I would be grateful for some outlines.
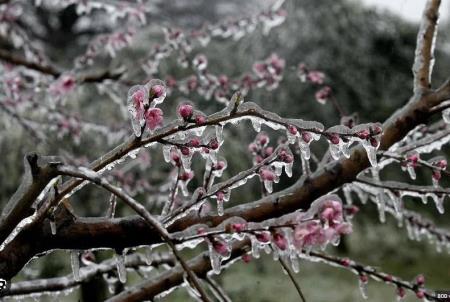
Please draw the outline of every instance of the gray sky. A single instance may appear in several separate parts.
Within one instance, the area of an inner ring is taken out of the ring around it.
[[[425,0],[356,0],[365,3],[370,6],[374,6],[380,9],[387,9],[397,14],[410,21],[420,21],[421,14],[426,2]],[[450,0],[442,0],[441,9],[441,20],[448,23],[450,14]]]

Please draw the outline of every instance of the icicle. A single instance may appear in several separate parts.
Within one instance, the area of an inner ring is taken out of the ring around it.
[[[367,276],[363,277],[364,276],[360,276],[359,281],[359,287],[361,294],[363,298],[364,299],[368,299],[368,288],[367,290],[368,281],[364,278],[367,278]]]
[[[293,252],[291,252],[289,256],[291,264],[292,269],[294,273],[298,273],[300,270],[299,265],[299,261],[295,253]]]
[[[269,194],[272,193],[273,189],[273,182],[268,180],[265,180],[264,182],[264,186],[266,190]]]
[[[251,121],[253,127],[256,132],[260,132],[261,130],[261,122],[259,118],[252,118]]]
[[[153,249],[151,245],[145,248],[145,261],[147,265],[151,265],[153,261]]]
[[[385,214],[385,198],[384,193],[381,189],[380,191],[376,197],[379,214],[379,218],[380,222],[384,223],[386,221]]]
[[[223,216],[224,214],[224,201],[219,199],[217,199],[217,213],[219,216]]]
[[[416,173],[414,167],[411,165],[407,165],[407,168],[406,169],[411,179],[414,180],[416,179]]]
[[[432,198],[435,203],[436,208],[440,214],[444,214],[445,210],[444,209],[443,203],[446,195],[442,194],[439,196],[435,194],[431,194]]]
[[[258,259],[260,256],[260,250],[259,252],[260,244],[258,240],[257,240],[255,236],[251,235],[253,236],[250,236],[251,244],[251,253],[253,258]]]
[[[77,282],[81,280],[80,275],[80,268],[79,251],[71,251],[70,255],[71,261],[71,266],[74,278]]]
[[[348,205],[352,205],[353,203],[353,199],[351,193],[351,187],[348,185],[344,185],[342,191],[343,189],[343,191],[345,198],[346,202]]]
[[[363,141],[362,144],[364,148],[366,151],[369,161],[373,168],[377,166],[377,160],[376,155],[377,149],[372,146],[370,142],[366,141]]]
[[[339,160],[339,155],[340,153],[339,146],[331,143],[329,145],[329,150],[331,155],[334,160]]]
[[[446,109],[442,111],[442,116],[445,123],[450,124],[450,108]]]
[[[54,220],[50,220],[50,224],[51,232],[52,235],[56,235],[57,232],[56,223]]]
[[[120,254],[116,254],[116,264],[118,277],[121,283],[125,284],[127,280],[127,276],[125,264],[125,250]]]

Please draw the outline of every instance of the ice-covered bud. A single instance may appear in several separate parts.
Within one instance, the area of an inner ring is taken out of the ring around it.
[[[219,83],[222,87],[226,87],[228,85],[229,81],[228,77],[225,75],[220,75],[218,79]]]
[[[198,125],[202,125],[205,124],[206,120],[206,117],[203,115],[196,115],[195,119],[195,123]]]
[[[347,235],[352,233],[353,229],[352,230],[352,225],[349,223],[341,223],[335,226],[334,227],[334,228],[337,234],[342,235]]]
[[[151,130],[153,130],[162,125],[163,121],[163,112],[161,109],[157,108],[151,108],[146,111],[144,115],[146,122],[147,127]]]
[[[312,139],[312,135],[309,132],[303,131],[302,130],[301,137],[302,135],[302,139],[305,143],[309,143]]]
[[[377,148],[379,147],[380,141],[376,138],[375,137],[371,137],[369,140],[370,143],[372,147]]]
[[[316,100],[321,104],[325,104],[327,100],[331,97],[332,90],[331,89],[329,86],[326,86],[316,92],[315,95]]]
[[[416,297],[419,299],[424,299],[425,297],[425,291],[422,289],[418,289],[416,292]]]
[[[340,143],[340,139],[339,135],[335,133],[332,133],[328,135],[328,138],[331,143],[337,145]]]
[[[351,264],[351,260],[348,258],[342,258],[340,262],[342,266],[347,267],[349,267]]]
[[[296,127],[292,125],[289,125],[288,128],[289,132],[293,135],[296,135],[298,131]]]
[[[177,84],[177,83],[176,79],[172,76],[167,76],[166,81],[167,86],[171,88],[174,88]]]
[[[393,276],[389,274],[385,276],[383,277],[385,278],[383,278],[385,282],[392,282],[393,280]]]
[[[362,130],[356,133],[357,137],[363,140],[367,139],[370,135],[370,131],[367,129],[363,129],[365,130]]]
[[[268,181],[272,182],[275,181],[276,177],[276,176],[274,172],[268,169],[261,169],[259,173],[260,176],[263,181]]]
[[[210,140],[208,144],[208,147],[214,150],[218,149],[219,147],[219,143],[217,139],[215,138],[214,138]]]
[[[269,143],[269,137],[264,132],[260,132],[257,136],[256,138],[256,142],[260,145],[264,147]]]
[[[425,277],[421,274],[417,276],[415,280],[415,281],[418,286],[423,286],[425,283]]]
[[[256,144],[254,143],[250,143],[248,147],[248,150],[253,153],[256,153],[258,150],[258,148]]]
[[[205,55],[201,54],[198,54],[193,60],[193,66],[197,69],[201,71],[207,68],[208,61]]]
[[[183,146],[180,148],[180,150],[182,154],[182,155],[187,156],[189,156],[190,152],[190,151],[189,147]]]
[[[226,194],[222,191],[220,191],[216,193],[217,201],[224,201],[225,195]]]
[[[445,170],[447,167],[447,161],[444,159],[442,159],[435,163],[435,166],[441,169]]]
[[[261,242],[264,243],[266,243],[270,242],[270,233],[265,231],[263,232],[259,232],[255,234],[256,239]]]
[[[213,248],[217,253],[225,257],[228,255],[229,251],[229,246],[224,242],[220,240],[216,239],[215,238],[212,242]]]
[[[420,158],[419,159],[419,154],[417,153],[413,153],[415,154],[411,154],[407,156],[407,161],[410,166],[415,167],[417,166],[418,161]]]
[[[61,85],[62,91],[67,93],[68,92],[72,90],[75,86],[76,80],[75,82],[75,78],[71,75],[63,75],[61,79]]]
[[[226,163],[223,161],[219,161],[214,165],[214,169],[217,170],[221,170],[225,168]]]
[[[178,108],[178,113],[181,118],[186,121],[187,121],[192,117],[193,113],[193,107],[192,105],[188,103],[183,103],[185,104],[181,104]]]
[[[173,164],[177,166],[180,166],[181,164],[181,159],[179,154],[175,148],[172,148],[170,152],[170,158]]]
[[[243,263],[248,263],[252,260],[252,256],[251,255],[247,253],[248,254],[243,254],[241,257],[241,259],[245,262]]]
[[[278,232],[276,232],[272,234],[274,244],[281,250],[286,250],[288,246],[288,243],[286,237],[282,234]]]
[[[206,234],[206,229],[204,227],[201,227],[197,228],[197,233],[198,235],[202,235]]]
[[[234,223],[229,227],[231,227],[231,231],[233,232],[237,232],[237,233],[241,232],[246,229],[246,224],[244,223]]]
[[[189,77],[187,81],[187,87],[189,91],[195,91],[193,90],[197,89],[198,85],[198,81],[196,76],[194,75],[193,75]]]
[[[194,175],[192,171],[188,171],[190,172],[184,172],[180,174],[179,179],[182,181],[186,181],[192,179]]]
[[[325,75],[322,72],[318,71],[317,71],[313,70],[315,71],[310,71],[307,75],[307,80],[314,84],[318,84],[319,85],[323,84]]]
[[[267,157],[273,154],[274,149],[272,148],[274,147],[268,147],[264,149],[264,155]]]
[[[346,214],[350,216],[354,216],[355,214],[359,212],[359,207],[353,205],[348,207],[345,210]]]
[[[188,144],[191,147],[199,147],[201,144],[201,142],[199,138],[197,137],[195,137],[191,139]]]
[[[438,170],[434,170],[432,173],[432,178],[437,181],[439,181],[441,178],[441,172]]]
[[[381,126],[377,125],[372,125],[371,130],[373,134],[374,135],[378,135],[382,133],[382,129]]]
[[[399,298],[402,299],[406,296],[406,291],[404,287],[397,287],[396,293]]]
[[[334,217],[335,214],[333,209],[331,208],[325,208],[320,215],[321,219],[327,221],[332,221]]]
[[[369,279],[368,275],[364,274],[361,274],[359,277],[359,278],[362,283],[366,283],[370,280]]]
[[[293,155],[289,152],[283,149],[279,152],[279,156],[278,154],[280,160],[286,163],[292,163],[294,160]]]
[[[150,88],[150,97],[151,99],[155,98],[159,98],[164,95],[165,91],[165,87],[161,85],[155,85]]]

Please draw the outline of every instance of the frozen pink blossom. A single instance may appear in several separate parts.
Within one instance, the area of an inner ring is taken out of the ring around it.
[[[178,108],[178,113],[181,118],[186,121],[190,119],[192,117],[193,113],[193,107],[192,105],[188,103],[183,103],[185,104],[181,104]]]
[[[349,267],[351,264],[351,260],[348,258],[344,258],[342,259],[341,260],[341,265],[346,266],[344,267]]]
[[[282,234],[278,232],[276,232],[272,234],[274,244],[281,250],[286,250],[288,246],[288,243],[286,237]]]
[[[302,130],[301,137],[302,135],[302,140],[307,143],[308,143],[312,140],[312,136],[309,132],[303,131]]]
[[[213,248],[217,253],[225,257],[226,256],[227,256],[230,250],[229,246],[224,242],[220,240],[216,239],[215,238],[212,242]]]
[[[321,104],[325,104],[330,97],[332,92],[331,87],[327,86],[324,87],[316,92],[315,95],[316,100]]]
[[[237,233],[241,232],[246,229],[247,225],[244,223],[235,223],[231,224],[231,230],[234,232],[239,232]]]
[[[265,231],[261,232],[259,232],[255,234],[256,239],[261,242],[263,243],[267,243],[270,242],[270,233]]]
[[[183,145],[180,149],[182,155],[187,156],[190,154],[190,150],[189,147],[184,146]]]
[[[406,292],[404,287],[397,287],[397,289],[396,293],[398,297],[402,299],[406,296]]]
[[[307,75],[307,80],[314,84],[318,84],[319,85],[323,84],[325,75],[322,72],[313,70],[314,71],[310,71]]]
[[[195,118],[195,122],[197,125],[201,125],[205,124],[206,121],[206,117],[203,115],[197,115]]]
[[[418,289],[416,292],[416,297],[419,299],[424,299],[425,297],[425,291],[422,289]]]
[[[418,286],[423,286],[425,283],[425,277],[421,274],[417,276],[415,280],[415,281]]]
[[[214,150],[215,150],[219,148],[219,144],[216,138],[214,138],[208,143],[208,147]]]
[[[189,142],[189,146],[194,147],[199,147],[201,144],[200,138],[196,137],[192,138]]]
[[[330,133],[332,134],[329,134],[328,138],[331,143],[337,145],[340,143],[340,139],[339,135],[335,133]]]
[[[285,151],[287,150],[282,149],[281,151],[280,149],[279,156],[280,160],[286,163],[292,163],[294,160],[293,155],[289,152]]]
[[[261,171],[259,173],[260,176],[263,181],[268,181],[272,182],[275,181],[276,176],[274,172],[268,169],[261,169]]]
[[[293,135],[296,135],[298,131],[296,127],[292,125],[289,125],[288,128],[289,132]]]
[[[355,135],[359,136],[357,137],[364,140],[367,139],[370,135],[370,131],[367,129],[365,129],[360,131]]]
[[[157,108],[150,108],[145,112],[144,116],[146,123],[147,127],[151,130],[153,130],[163,125],[163,112],[161,109]]]
[[[241,259],[245,262],[243,263],[248,263],[252,260],[252,256],[251,255],[247,253],[248,254],[243,254],[241,257]]]
[[[182,181],[186,181],[192,179],[194,175],[192,171],[188,171],[190,172],[184,172],[180,174],[179,179]]]

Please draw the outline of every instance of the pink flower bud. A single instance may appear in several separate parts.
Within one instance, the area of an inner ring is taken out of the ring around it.
[[[363,283],[367,283],[369,280],[368,276],[365,274],[361,274],[360,277],[359,276],[361,282]]]
[[[406,292],[404,288],[402,287],[397,287],[397,296],[401,298],[404,298],[406,294]]]
[[[441,172],[438,170],[434,170],[432,173],[432,178],[437,181],[439,181],[441,178]]]
[[[258,148],[256,144],[255,143],[251,143],[250,145],[249,143],[248,149],[249,151],[254,153],[257,152]]]
[[[425,291],[422,289],[418,289],[416,292],[416,296],[418,299],[422,299],[425,298]]]
[[[144,93],[143,89],[140,89],[133,93],[132,98],[135,105],[142,104],[145,100],[145,91]]]
[[[214,169],[216,170],[220,170],[224,169],[225,165],[225,162],[223,161],[219,161],[214,165]]]
[[[309,143],[312,139],[312,135],[308,132],[304,131],[302,131],[301,136],[302,134],[302,138],[305,143]]]
[[[351,263],[351,260],[348,258],[344,258],[340,260],[342,266],[343,265],[345,267],[349,267]]]
[[[417,276],[415,282],[416,280],[416,284],[419,286],[423,286],[425,282],[425,277],[421,274]]]
[[[340,141],[340,138],[338,134],[334,133],[333,133],[331,134],[330,134],[328,138],[332,144],[338,145]]]
[[[376,138],[372,137],[369,139],[371,145],[373,146],[371,147],[378,148],[379,144],[379,142]]]
[[[165,90],[164,86],[160,85],[155,85],[150,88],[150,96],[152,99],[155,98],[159,98],[164,95]]]
[[[331,88],[328,86],[326,86],[324,87],[315,93],[315,97],[318,102],[322,104],[325,104],[327,100],[331,97],[331,92],[332,94]]]
[[[346,211],[347,215],[351,215],[352,216],[359,212],[359,207],[353,205],[351,206],[347,208],[346,207]]]
[[[296,127],[292,125],[289,125],[288,128],[289,132],[293,135],[296,135],[298,131]]]
[[[216,193],[217,201],[224,201],[225,195],[223,191],[220,191]]]
[[[267,158],[269,156],[272,155],[273,151],[273,147],[267,147],[266,149],[265,147],[264,153]]]
[[[285,150],[281,150],[279,153],[279,156],[280,160],[286,163],[292,163],[294,160],[293,156]]]
[[[277,232],[273,234],[273,241],[277,247],[281,250],[286,250],[288,245],[286,237],[282,234]]]
[[[182,155],[187,156],[190,154],[190,149],[188,147],[184,146],[183,147],[182,146],[180,150],[182,154]]]
[[[388,275],[384,276],[384,281],[388,282],[392,282],[393,280],[393,276],[391,275]]]
[[[189,146],[194,147],[199,147],[201,143],[200,139],[196,137],[192,138],[189,142]]]
[[[241,259],[245,262],[243,263],[248,263],[252,260],[252,256],[249,254],[243,254],[241,257]]]
[[[193,172],[183,172],[185,173],[181,173],[179,177],[180,180],[182,181],[186,181],[193,178],[194,175]]]
[[[209,148],[210,148],[214,150],[215,150],[219,148],[219,144],[216,138],[213,138],[208,144]]]
[[[170,152],[170,156],[171,160],[176,166],[180,166],[181,164],[181,159],[178,153],[175,149],[172,149]]]
[[[261,132],[260,132],[257,137],[257,142],[262,146],[264,146],[269,142],[269,138],[265,133]]]
[[[378,125],[373,125],[371,131],[372,129],[372,133],[375,135],[378,135],[382,133],[382,128]]]
[[[179,116],[183,118],[185,121],[189,120],[192,116],[193,112],[193,108],[192,105],[188,104],[183,104],[179,106],[178,111]]]
[[[367,129],[363,129],[365,130],[360,131],[355,135],[359,136],[357,137],[364,140],[367,139],[370,135],[370,131]]]
[[[223,256],[227,256],[229,252],[229,248],[225,242],[215,239],[214,239],[212,243],[213,245],[213,249],[219,254]]]
[[[322,72],[318,71],[311,71],[307,74],[307,78],[311,83],[320,85],[323,84],[325,75]]]
[[[195,118],[195,122],[197,125],[201,125],[205,124],[206,121],[206,117],[203,115],[197,115]]]
[[[161,109],[157,108],[150,108],[144,114],[147,126],[150,130],[153,130],[162,125],[163,121],[163,112]]]
[[[259,174],[260,174],[261,179],[264,181],[269,181],[273,182],[275,179],[276,178],[275,173],[268,169],[262,169]]]
[[[255,236],[257,240],[263,243],[268,243],[270,240],[270,233],[268,232],[259,232],[261,233],[256,233]]]
[[[197,230],[197,234],[202,235],[206,233],[206,229],[203,227],[199,227]]]
[[[231,225],[231,230],[234,232],[238,232],[238,233],[243,231],[244,229],[245,231],[246,225],[245,223],[234,223],[232,224]]]

